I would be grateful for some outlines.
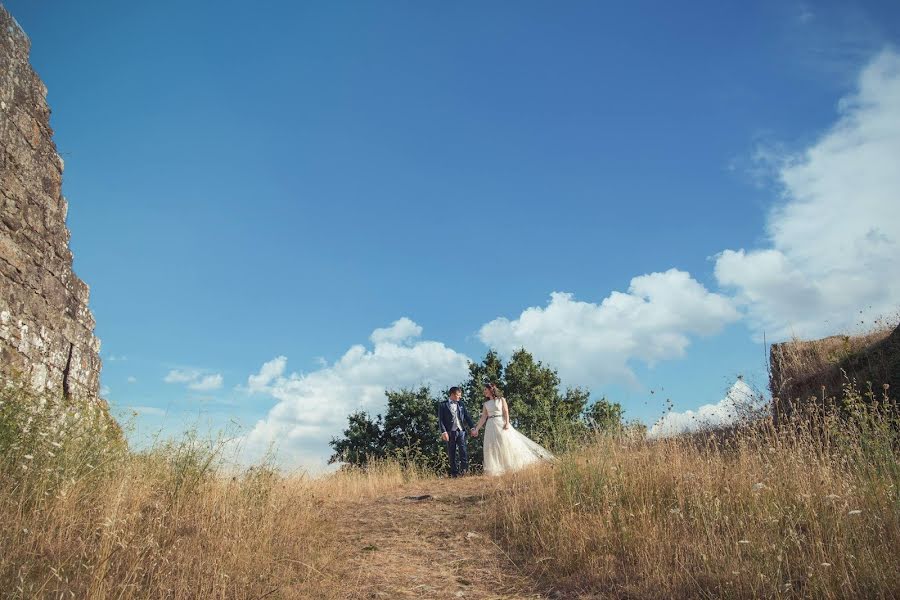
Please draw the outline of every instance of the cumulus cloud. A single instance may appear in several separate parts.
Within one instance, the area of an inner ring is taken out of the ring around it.
[[[732,386],[724,398],[717,403],[704,405],[694,411],[690,410],[682,412],[670,412],[665,415],[652,426],[648,432],[648,437],[653,438],[668,437],[704,429],[710,429],[734,424],[744,419],[759,415],[765,409],[766,401],[757,395],[753,391],[740,377]]]
[[[482,327],[478,335],[484,343],[507,355],[524,346],[538,358],[556,367],[564,381],[578,385],[595,386],[616,382],[635,383],[635,377],[629,364],[635,359],[649,364],[683,356],[692,336],[716,334],[728,323],[741,317],[728,297],[709,291],[684,271],[673,269],[632,278],[627,294],[615,290],[598,304],[576,300],[572,294],[555,292],[546,307],[532,307],[523,311],[517,319],[497,318]]]
[[[419,337],[422,333],[422,327],[418,325],[408,318],[404,317],[394,322],[390,327],[377,329],[371,334],[370,339],[373,344],[377,344],[388,342],[401,343],[410,339]]]
[[[900,155],[900,54],[884,50],[861,72],[855,92],[839,101],[837,122],[819,139],[799,155],[783,156],[776,171],[783,199],[769,214],[767,224],[769,248],[726,250],[717,257],[715,272],[719,284],[734,291],[738,302],[746,309],[754,329],[776,339],[792,336],[813,337],[855,328],[861,319],[869,322],[881,315],[892,314],[900,305],[900,170],[897,166]]]
[[[276,402],[265,417],[259,420],[248,434],[235,442],[244,448],[244,457],[249,460],[262,454],[272,443],[277,443],[280,462],[286,465],[320,469],[329,453],[328,441],[344,429],[348,415],[355,410],[362,409],[374,414],[385,409],[385,390],[429,384],[438,389],[460,383],[467,375],[468,357],[436,341],[416,341],[423,329],[405,317],[389,327],[375,330],[370,337],[373,346],[353,345],[341,357],[308,374],[286,372],[287,358],[280,356],[262,365],[259,372],[248,377],[247,391],[272,397]]]
[[[223,384],[223,376],[220,374],[211,374],[205,375],[201,372],[197,370],[186,370],[174,369],[169,371],[164,378],[164,382],[172,384],[177,383],[186,384],[189,389],[197,391],[209,391],[221,388]]]
[[[258,374],[248,376],[248,391],[255,392],[265,391],[272,381],[282,376],[286,367],[287,359],[285,356],[279,356],[274,359],[263,364]]]

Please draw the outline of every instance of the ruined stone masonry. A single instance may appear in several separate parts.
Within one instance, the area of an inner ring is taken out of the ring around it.
[[[27,382],[35,389],[62,392],[70,396],[99,397],[100,343],[93,333],[95,321],[88,307],[89,287],[72,272],[73,257],[69,247],[69,232],[66,226],[67,202],[61,192],[63,163],[53,142],[46,88],[29,64],[30,41],[11,15],[0,4],[0,376],[14,376]]]

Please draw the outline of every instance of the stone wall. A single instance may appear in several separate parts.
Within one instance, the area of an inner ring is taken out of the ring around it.
[[[88,307],[89,287],[72,272],[73,257],[69,247],[69,232],[66,226],[67,203],[61,192],[63,162],[53,142],[46,88],[29,64],[30,41],[5,8],[0,5],[0,375],[23,379],[36,389],[62,392],[68,395],[99,397],[100,343],[93,333],[95,321]]]

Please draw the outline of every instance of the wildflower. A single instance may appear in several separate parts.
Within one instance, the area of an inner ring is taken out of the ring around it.
[[[853,516],[861,514],[862,511],[860,510],[850,510],[848,514],[848,515]]]

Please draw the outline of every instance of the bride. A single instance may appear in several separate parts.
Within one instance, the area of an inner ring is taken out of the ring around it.
[[[516,470],[542,459],[553,459],[553,454],[514,429],[510,424],[508,405],[499,388],[493,384],[486,384],[484,390],[485,401],[483,405],[482,414],[476,426],[470,433],[476,438],[479,432],[486,424],[483,450],[484,460],[484,472],[488,475],[497,475]]]

